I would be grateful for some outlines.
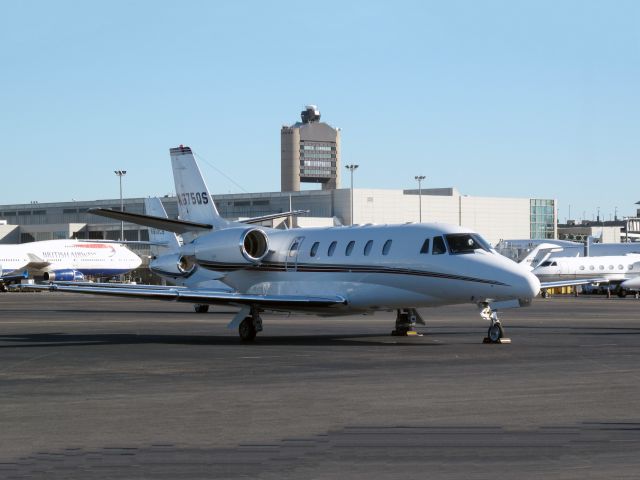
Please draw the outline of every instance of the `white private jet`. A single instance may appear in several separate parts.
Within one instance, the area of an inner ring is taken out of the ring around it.
[[[540,281],[524,267],[500,255],[478,234],[460,226],[443,224],[368,225],[361,226],[280,230],[224,220],[218,213],[190,148],[181,146],[170,150],[179,208],[179,220],[169,219],[158,210],[156,215],[141,215],[105,209],[94,209],[93,213],[182,235],[182,244],[174,234],[165,251],[152,260],[151,267],[155,272],[180,284],[176,287],[128,286],[79,286],[56,284],[39,287],[53,290],[196,303],[196,311],[206,311],[209,305],[222,304],[238,306],[240,310],[228,326],[237,329],[242,341],[251,341],[262,329],[261,311],[306,312],[325,316],[373,313],[377,311],[397,311],[395,334],[412,334],[414,323],[422,321],[418,308],[468,303],[480,306],[482,318],[490,322],[486,341],[500,343],[507,340],[497,314],[498,309],[529,305],[540,289]]]
[[[19,281],[30,274],[43,277],[45,281],[81,281],[85,279],[85,275],[100,276],[111,276],[126,273],[140,266],[141,260],[138,256],[122,244],[66,239],[56,240],[39,241],[22,244],[0,245],[0,286]]]
[[[572,281],[579,281],[583,283],[605,283],[611,285],[619,297],[625,297],[629,290],[636,291],[640,289],[640,255],[632,254],[614,256],[582,257],[552,257],[546,259],[531,271],[547,286],[552,282],[560,282],[567,286]],[[547,293],[543,291],[543,296]]]

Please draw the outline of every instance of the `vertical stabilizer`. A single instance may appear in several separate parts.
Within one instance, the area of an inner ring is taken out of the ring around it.
[[[189,147],[182,146],[175,148],[171,148],[170,152],[179,211],[179,217],[183,220],[213,225],[215,229],[223,228],[229,224],[219,214],[193,155],[192,151]],[[191,241],[183,235],[185,242]]]
[[[557,253],[563,251],[562,247],[558,245],[549,243],[541,243],[534,248],[528,255],[519,262],[519,264],[524,265],[528,270],[532,270],[550,257],[553,253]]]
[[[153,228],[149,228],[149,241],[153,243],[150,248],[152,256],[158,256],[170,252],[178,251],[181,245],[179,239],[175,233]],[[152,198],[146,198],[144,201],[146,214],[159,217],[168,218],[168,216],[160,199],[156,197]]]

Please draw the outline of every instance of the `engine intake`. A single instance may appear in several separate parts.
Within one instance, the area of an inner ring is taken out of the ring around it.
[[[195,265],[193,257],[188,256],[177,253],[173,254],[166,254],[153,258],[149,265],[151,270],[160,275],[166,275],[176,277],[186,277],[194,273]]]
[[[254,229],[246,232],[243,237],[241,250],[244,256],[251,262],[256,263],[260,261],[265,257],[269,250],[268,238],[262,230]]]
[[[220,230],[199,238],[194,243],[193,253],[198,263],[227,264],[259,264],[269,252],[269,241],[266,233],[258,228],[246,228],[240,227]]]

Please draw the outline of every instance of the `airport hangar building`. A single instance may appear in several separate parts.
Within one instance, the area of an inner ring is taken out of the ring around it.
[[[557,210],[555,200],[522,198],[478,197],[463,195],[453,188],[414,190],[353,189],[353,210],[351,203],[351,189],[314,190],[213,195],[215,202],[221,215],[229,219],[239,219],[294,210],[308,210],[307,214],[294,218],[294,226],[304,227],[311,226],[323,227],[356,224],[392,224],[418,221],[421,213],[423,221],[457,224],[479,232],[494,245],[501,239],[534,239],[557,238]],[[98,207],[120,209],[120,199],[104,200],[0,205],[0,243],[24,243],[43,240],[72,238],[119,240],[120,236],[121,222],[87,213],[88,209]],[[130,241],[145,241],[150,238],[147,227],[124,223],[124,239]],[[143,197],[123,199],[124,211],[135,213],[145,213]],[[169,217],[176,218],[178,213],[176,196],[164,196],[162,200]],[[285,229],[287,219],[278,219],[268,225]],[[148,247],[133,245],[133,249],[143,256],[149,254]]]

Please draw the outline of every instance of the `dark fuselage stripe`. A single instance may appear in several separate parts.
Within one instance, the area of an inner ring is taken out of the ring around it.
[[[264,263],[256,265],[246,264],[233,264],[199,261],[198,264],[207,269],[222,272],[231,272],[239,270],[247,270],[265,272],[285,272],[289,271],[294,272],[339,273],[374,273],[404,275],[408,275],[447,279],[505,286],[507,284],[497,281],[459,275],[455,275],[436,272],[403,268],[381,267],[361,265],[332,265],[300,264],[288,266],[283,263]]]

